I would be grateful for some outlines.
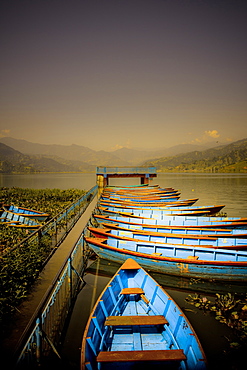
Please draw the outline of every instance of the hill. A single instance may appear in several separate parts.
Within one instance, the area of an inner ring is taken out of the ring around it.
[[[184,144],[171,147],[154,150],[144,150],[126,148],[122,148],[111,152],[107,152],[102,150],[98,151],[93,150],[87,147],[73,144],[68,146],[64,145],[49,145],[27,142],[29,141],[16,139],[9,137],[0,138],[0,142],[1,142],[24,154],[33,155],[40,155],[47,156],[52,158],[57,157],[72,161],[81,161],[88,164],[98,166],[114,166],[118,167],[123,166],[139,166],[145,161],[166,156],[172,156],[183,153],[190,152],[197,150],[203,150],[213,146],[213,143],[208,143],[207,146],[203,146],[188,144]]]
[[[207,145],[203,146],[196,145],[192,144],[182,144],[174,146],[173,147],[154,150],[144,150],[136,149],[122,148],[117,150],[112,153],[119,158],[125,161],[128,161],[130,165],[141,165],[145,161],[157,158],[164,157],[172,156],[184,153],[195,151],[201,151],[213,147],[213,143],[208,143]],[[219,144],[214,144],[215,146]]]
[[[39,155],[26,155],[0,142],[0,173],[27,173],[50,172],[91,172],[95,171],[95,166],[91,166],[83,162],[79,162],[67,161],[61,158],[52,158]]]
[[[29,142],[25,140],[19,140],[8,137],[0,138],[0,142],[5,144],[24,154],[33,155],[40,155],[48,157],[56,157],[63,158],[70,161],[81,161],[90,165],[99,166],[126,166],[130,164],[128,162],[123,160],[108,152],[102,151],[95,151],[89,148],[83,146],[79,146],[74,144],[66,146],[67,145],[49,145],[34,143]]]
[[[208,149],[204,151],[195,151],[170,157],[162,157],[151,161],[147,161],[142,165],[149,166],[155,166],[159,172],[247,172],[247,138],[233,143],[215,148]]]
[[[166,149],[160,149],[156,151],[149,151],[125,148],[120,149],[113,152],[95,151],[83,146],[73,145],[68,146],[58,145],[47,145],[31,143],[27,141],[4,137],[0,139],[0,173],[7,173],[54,172],[95,172],[95,166],[125,167],[130,166],[155,166],[159,172],[247,172],[247,139],[240,140],[236,142],[226,145],[222,145],[204,150],[197,150],[201,147],[190,145],[180,145]],[[177,153],[173,156],[169,153]]]

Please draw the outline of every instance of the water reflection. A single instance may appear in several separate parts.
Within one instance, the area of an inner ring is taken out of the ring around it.
[[[236,341],[234,335],[231,329],[217,321],[211,313],[205,313],[185,301],[188,294],[199,293],[207,297],[211,300],[215,298],[215,292],[224,294],[228,292],[237,293],[241,296],[246,294],[247,290],[245,284],[234,284],[209,282],[200,280],[180,278],[157,273],[149,272],[159,284],[161,284],[182,309],[190,321],[196,332],[201,342],[208,359],[209,365],[209,369],[217,370],[220,368],[237,370],[243,368],[240,361],[240,365],[237,363],[241,360],[240,353],[229,351],[229,342]],[[97,258],[88,268],[84,279],[87,283],[78,296],[66,335],[63,348],[63,363],[67,365],[72,369],[79,369],[80,359],[80,349],[83,332],[89,315],[98,297],[110,279],[118,269],[120,265],[114,262]]]

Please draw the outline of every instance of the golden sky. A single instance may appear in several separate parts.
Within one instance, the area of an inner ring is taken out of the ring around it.
[[[125,146],[135,148],[164,148],[183,143],[204,143],[209,141],[226,143],[247,137],[247,1],[235,0],[70,0],[2,0],[0,4],[0,137],[6,136],[46,144],[82,145],[98,150],[111,150]]]

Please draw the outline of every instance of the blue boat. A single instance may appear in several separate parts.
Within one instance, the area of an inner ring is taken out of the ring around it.
[[[135,216],[142,217],[148,217],[148,218],[152,217],[159,218],[165,215],[171,215],[173,214],[178,216],[183,215],[195,215],[199,216],[208,215],[214,215],[220,212],[224,207],[224,205],[211,205],[207,206],[194,206],[184,207],[186,206],[178,207],[170,207],[168,206],[162,210],[148,209],[149,210],[141,209],[138,210],[136,209],[116,208],[114,207],[98,207],[99,211],[104,214],[115,214],[137,217]]]
[[[127,231],[131,230],[136,231],[143,234],[148,233],[160,233],[177,234],[181,236],[193,235],[196,236],[207,236],[221,238],[242,238],[247,239],[247,229],[222,229],[214,228],[216,229],[204,228],[198,228],[178,226],[153,225],[149,225],[134,223],[136,224],[127,223],[123,222],[113,223],[102,222],[102,226],[106,228]]]
[[[137,263],[132,259],[127,259],[110,281],[103,291],[96,303],[88,320],[82,341],[81,370],[141,369],[153,366],[157,369],[172,368],[172,369],[201,370],[206,369],[206,357],[196,334],[188,320],[176,303],[158,283]]]
[[[40,221],[45,221],[49,216],[49,214],[44,212],[37,211],[35,210],[17,206],[11,205],[5,205],[2,207],[4,211],[20,216],[29,218],[34,219]]]
[[[115,199],[112,197],[108,198],[108,199],[102,196],[101,198],[103,202],[107,202],[111,203],[114,202],[118,204],[122,204],[124,206],[129,204],[138,205],[146,205],[155,206],[155,204],[160,205],[165,204],[169,202],[176,202],[180,201],[180,196],[167,197],[167,198],[156,200],[144,200],[139,199],[139,198],[134,201],[135,200],[130,200],[124,199],[126,200]]]
[[[109,199],[123,201],[134,201],[132,202],[139,201],[158,201],[167,199],[172,198],[176,198],[178,199],[182,193],[175,191],[172,192],[160,194],[153,194],[155,193],[149,194],[144,194],[132,195],[128,194],[124,195],[120,195],[114,194],[115,195],[106,194],[105,191],[102,195],[102,199],[106,199],[107,200]]]
[[[0,222],[5,225],[8,226],[19,228],[28,229],[33,229],[35,230],[42,226],[43,225],[39,224],[36,220],[29,218],[21,216],[23,215],[18,215],[18,214],[6,211],[2,211],[2,213],[0,215]]]
[[[187,199],[169,200],[161,203],[161,202],[157,204],[153,202],[151,203],[147,203],[142,204],[135,202],[122,202],[114,201],[111,199],[107,200],[103,200],[101,197],[101,199],[98,203],[100,206],[125,208],[142,209],[162,209],[167,207],[168,206],[188,206],[192,205],[199,200],[198,199],[198,198]]]
[[[88,227],[88,229],[92,235],[98,238],[111,238],[123,240],[138,240],[145,241],[149,243],[153,243],[172,244],[175,246],[179,245],[187,247],[194,245],[203,247],[214,248],[218,248],[243,250],[247,250],[247,239],[241,238],[223,238],[203,235],[203,236],[188,235],[172,234],[156,232],[144,232],[136,230],[122,230],[106,228],[92,227]]]
[[[98,223],[107,222],[115,223],[119,222],[123,222],[131,224],[139,223],[140,224],[156,225],[173,226],[183,226],[197,228],[222,228],[237,229],[235,228],[247,229],[247,218],[227,217],[211,217],[181,216],[165,216],[161,219],[137,217],[138,218],[130,217],[101,215],[95,214],[93,216]]]
[[[247,281],[247,251],[241,251],[224,249],[204,248],[200,246],[183,246],[179,245],[155,243],[150,243],[138,240],[134,241],[109,238],[103,239],[104,238],[85,237],[85,240],[89,247],[100,257],[121,263],[130,257],[134,259],[145,268],[150,270],[167,274],[192,278],[213,279],[221,281]]]
[[[137,194],[133,192],[131,193],[126,193],[122,194],[116,193],[113,194],[104,192],[102,195],[103,198],[108,199],[113,199],[125,201],[126,200],[131,201],[135,201],[140,199],[145,200],[151,200],[155,199],[159,200],[161,198],[167,198],[175,196],[182,194],[181,193],[175,190],[174,191],[170,191],[148,192],[144,193],[144,192]]]

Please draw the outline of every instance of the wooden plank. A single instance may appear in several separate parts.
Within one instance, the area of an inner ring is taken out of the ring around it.
[[[168,324],[167,320],[166,319],[163,315],[154,315],[152,316],[147,315],[143,316],[111,316],[107,317],[104,325],[107,326],[120,326],[139,325],[163,325]]]
[[[97,362],[120,362],[153,361],[179,361],[186,360],[186,356],[184,354],[182,349],[177,349],[173,350],[156,350],[134,351],[101,351],[97,357]]]
[[[126,288],[122,289],[121,294],[144,294],[144,293],[143,289],[137,287],[135,288]]]

